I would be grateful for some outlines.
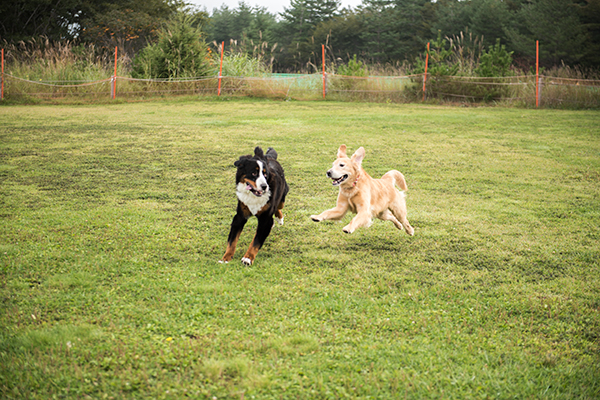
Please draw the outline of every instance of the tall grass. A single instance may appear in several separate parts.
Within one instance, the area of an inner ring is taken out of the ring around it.
[[[111,99],[111,85],[109,80],[114,73],[114,55],[85,45],[69,42],[53,43],[44,38],[7,46],[6,73],[17,78],[8,77],[5,87],[5,99],[20,102],[56,101],[91,97],[94,101]],[[517,69],[511,72],[512,77],[473,80],[470,75],[478,68],[477,56],[482,50],[480,41],[467,35],[448,38],[447,60],[458,69],[460,77],[439,75],[430,69],[427,98],[431,102],[448,102],[506,104],[529,107],[535,104],[535,86],[534,75],[519,75]],[[301,76],[296,79],[272,79],[270,74],[273,60],[272,53],[277,48],[264,42],[249,49],[232,42],[223,57],[222,93],[228,95],[292,99],[322,99],[322,82],[320,77],[308,78]],[[405,63],[389,65],[360,65],[355,75],[368,71],[369,77],[352,76],[352,65],[342,66],[331,63],[327,67],[327,98],[331,100],[386,102],[411,102],[423,100],[423,75],[409,75],[415,71],[415,66]],[[157,96],[196,95],[211,96],[217,93],[220,56],[216,42],[208,52],[209,79],[201,80],[180,79],[169,82],[156,81],[136,81],[131,78],[131,59],[120,53],[117,62],[117,74],[120,78],[117,87],[117,97],[129,99],[145,99]],[[551,78],[542,83],[542,106],[561,108],[597,108],[600,104],[600,80],[597,72],[562,66],[543,71],[544,77]],[[71,86],[87,82],[97,82],[93,85]]]
[[[266,65],[259,59],[250,57],[248,54],[232,51],[226,52],[223,57],[222,72],[222,76],[235,77],[265,77],[270,73]],[[218,74],[220,67],[219,60],[216,60],[213,64],[218,76]]]
[[[5,46],[6,71],[12,75],[28,80],[64,83],[101,80],[111,76],[114,71],[114,60],[106,53],[98,52],[93,45],[76,44],[70,41],[52,42],[42,36],[40,38]],[[129,60],[121,56],[118,62],[119,73],[125,73]]]
[[[422,78],[385,76],[365,77],[355,77],[339,75],[332,75],[327,77],[327,98],[332,100],[351,101],[395,102],[402,103],[414,102],[418,100],[418,93],[420,93],[422,85]]]
[[[272,72],[272,68],[273,58],[271,54],[277,46],[276,44],[270,48],[267,42],[256,44],[251,40],[245,40],[238,44],[236,40],[231,39],[223,55],[222,76],[235,77],[264,77]],[[214,56],[212,62],[214,70],[214,75],[218,75],[220,68],[221,47],[222,43],[213,42],[213,52]]]

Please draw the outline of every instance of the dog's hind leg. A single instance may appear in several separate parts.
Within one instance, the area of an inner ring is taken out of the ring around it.
[[[401,192],[400,194],[402,197],[396,199],[390,206],[390,210],[397,220],[404,228],[407,234],[414,235],[414,228],[410,224],[407,218],[407,211],[406,204],[404,198],[404,193]]]
[[[402,230],[403,226],[398,220],[389,210],[385,210],[382,214],[378,216],[378,218],[384,221],[391,221],[398,229]]]
[[[284,221],[282,210],[284,207],[284,202],[281,202],[278,207],[278,208],[275,212],[274,216],[276,221],[280,224],[278,225],[283,225]]]
[[[273,225],[273,216],[267,213],[263,213],[258,216],[258,224],[256,233],[254,238],[252,242],[241,261],[246,265],[252,265],[257,254],[260,249],[269,235]]]

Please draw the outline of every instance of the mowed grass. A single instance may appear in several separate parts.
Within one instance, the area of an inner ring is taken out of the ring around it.
[[[0,106],[0,398],[177,398],[236,399],[445,398],[589,399],[600,398],[600,113],[589,111],[564,111],[318,102],[232,101],[179,101],[91,106]],[[342,142],[352,151],[363,145],[367,152],[363,167],[376,178],[392,168],[404,172],[408,183],[407,202],[414,238],[377,219],[371,228],[345,235],[341,228],[349,221],[313,223],[308,216],[334,206],[337,191],[324,175]],[[245,268],[239,261],[253,236],[257,220],[251,219],[242,235],[234,263],[219,264],[236,204],[233,161],[258,145],[277,149],[290,186],[283,227],[276,225],[253,266]]]

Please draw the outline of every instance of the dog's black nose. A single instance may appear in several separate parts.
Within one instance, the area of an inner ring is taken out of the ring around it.
[[[263,191],[267,191],[265,190],[269,187],[268,186],[267,184],[262,184],[261,187]]]
[[[327,171],[326,174],[327,177],[330,178],[331,178],[331,171]]]

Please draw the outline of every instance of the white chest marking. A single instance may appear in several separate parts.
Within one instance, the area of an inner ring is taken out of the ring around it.
[[[246,189],[246,185],[243,183],[238,183],[237,187],[236,194],[239,200],[247,206],[252,214],[255,215],[267,204],[270,198],[271,194],[270,190],[267,190],[262,196],[258,197]]]

